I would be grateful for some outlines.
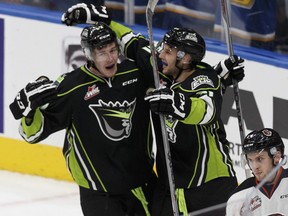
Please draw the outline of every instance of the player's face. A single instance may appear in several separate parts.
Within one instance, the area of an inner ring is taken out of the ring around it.
[[[253,173],[257,179],[259,181],[263,180],[269,173],[273,168],[273,161],[269,156],[267,151],[263,151],[259,152],[256,152],[248,153],[247,156],[248,163]],[[271,180],[272,182],[272,179]]]
[[[163,66],[163,70],[162,71],[165,75],[169,75],[174,77],[175,78],[178,74],[179,70],[176,66],[176,62],[177,50],[176,48],[173,48],[166,44],[163,45],[163,50],[161,51],[159,56],[162,61]]]
[[[100,75],[104,77],[109,78],[114,76],[117,70],[117,64],[119,53],[117,45],[113,42],[104,46],[100,49],[94,49],[93,57],[94,61],[94,63],[96,67],[100,73]]]

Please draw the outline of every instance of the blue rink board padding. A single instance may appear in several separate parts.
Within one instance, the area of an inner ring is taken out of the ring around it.
[[[4,113],[4,20],[0,18],[0,133],[3,133],[4,131],[3,124],[4,126],[4,117],[3,119]]]
[[[50,22],[61,24],[61,17],[62,13],[28,6],[15,5],[11,4],[0,3],[0,14],[4,14],[14,16]],[[239,55],[246,59],[273,65],[278,67],[287,68],[288,70],[288,55],[283,55],[268,51],[265,50],[237,45],[234,44],[234,52]],[[222,42],[205,38],[207,46],[207,50],[225,54],[227,54],[227,49],[226,45]],[[165,30],[153,28],[153,34],[154,40],[158,41],[164,36]],[[145,36],[147,36],[147,27],[139,25],[130,26],[135,32],[143,34]]]

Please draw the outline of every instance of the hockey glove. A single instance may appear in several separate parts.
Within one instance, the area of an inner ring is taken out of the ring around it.
[[[36,109],[45,105],[51,101],[57,96],[57,92],[56,90],[57,86],[45,76],[41,76],[35,81],[30,81],[26,86],[26,87],[19,91],[13,102],[13,103],[10,104],[10,109],[15,119],[19,119],[23,117],[23,116],[29,118],[33,119],[34,114]]]
[[[65,25],[70,26],[78,24],[94,24],[97,22],[103,22],[109,25],[111,21],[110,15],[109,15],[105,6],[95,6],[92,4],[79,3],[79,4],[74,5],[71,7],[62,15],[61,19],[62,23],[67,24]]]
[[[244,59],[234,54],[232,58],[230,57],[226,59],[221,60],[214,68],[219,76],[220,76],[225,86],[228,86],[232,84],[232,79],[236,80],[238,82],[242,81],[245,75],[244,72]]]
[[[148,90],[146,95],[145,98],[146,101],[149,101],[151,110],[154,113],[161,113],[166,115],[170,115],[175,118],[181,120],[185,119],[189,114],[190,113],[191,105],[191,101],[190,99],[185,97],[182,93],[178,93],[168,88],[159,88],[161,89]]]

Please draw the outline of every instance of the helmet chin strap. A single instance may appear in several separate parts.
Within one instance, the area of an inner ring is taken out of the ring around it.
[[[88,49],[84,49],[84,53],[87,60],[88,66],[88,68],[91,67],[97,71],[101,74],[102,74],[98,68],[96,67],[92,57],[92,51]]]
[[[94,62],[95,61],[91,61],[91,67],[100,72],[96,66]]]

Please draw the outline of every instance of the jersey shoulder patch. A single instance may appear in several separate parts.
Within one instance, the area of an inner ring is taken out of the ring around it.
[[[193,81],[191,83],[191,89],[194,90],[198,88],[200,87],[198,86],[204,86],[202,87],[211,86],[213,88],[215,87],[213,81],[206,75],[199,75],[195,77],[193,77]]]
[[[58,90],[60,94],[64,92],[67,92],[71,90],[72,89],[76,89],[77,87],[82,85],[90,81],[93,81],[93,77],[87,76],[87,74],[83,72],[84,71],[80,68],[77,68],[76,70],[69,72],[61,74],[56,80],[55,83],[58,87]]]

